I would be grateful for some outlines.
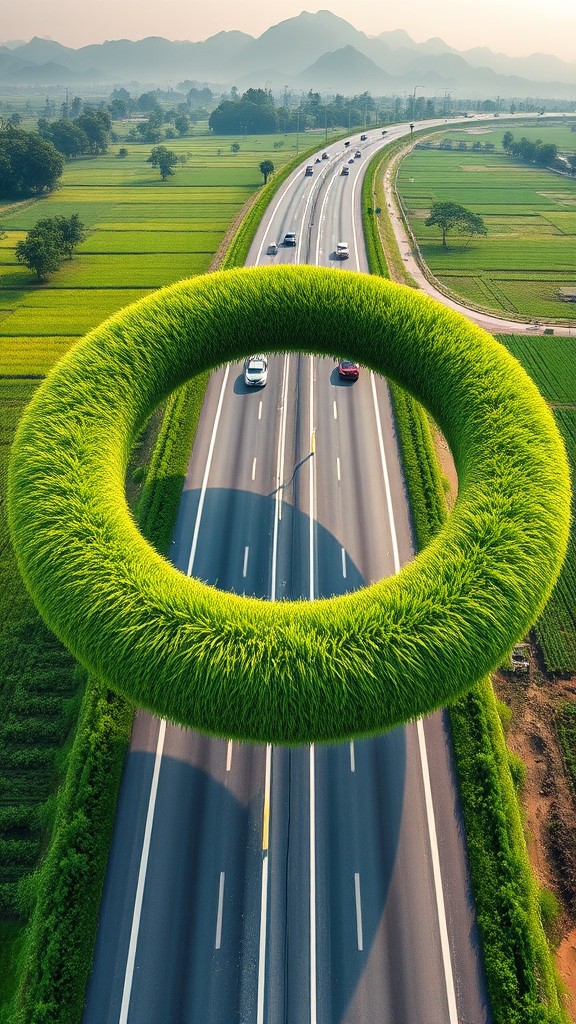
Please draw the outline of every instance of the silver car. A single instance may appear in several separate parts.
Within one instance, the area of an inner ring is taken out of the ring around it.
[[[265,385],[267,381],[267,360],[266,356],[262,354],[249,356],[245,361],[244,368],[244,381],[247,386],[257,386],[261,387]]]

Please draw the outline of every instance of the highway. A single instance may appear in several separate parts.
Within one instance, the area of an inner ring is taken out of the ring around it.
[[[211,739],[164,723],[139,712],[121,788],[84,1018],[85,1024],[471,1024],[489,1022],[447,726],[442,714],[373,739],[325,747],[261,747]],[[271,357],[266,387],[246,388],[240,364],[229,365],[212,374],[185,483],[172,545],[174,565],[219,587],[274,600],[342,593],[397,571],[413,554],[409,516],[386,382],[363,370],[357,383],[340,382],[335,362],[303,354]],[[365,142],[333,143],[308,177],[299,169],[282,185],[257,234],[248,259],[249,264],[309,262],[344,272],[367,269],[360,222],[360,185],[367,160],[385,140],[373,129]],[[296,231],[297,244],[266,254],[289,231]],[[349,243],[351,259],[336,263],[334,252],[338,241]],[[409,132],[406,124],[389,130],[385,141]]]

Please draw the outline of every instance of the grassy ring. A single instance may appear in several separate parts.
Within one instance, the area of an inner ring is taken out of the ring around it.
[[[566,455],[551,414],[522,368],[494,339],[460,315],[411,290],[368,276],[307,267],[234,270],[184,281],[126,308],[95,330],[66,356],[38,391],[20,423],[12,455],[9,480],[10,528],[22,573],[43,617],[81,662],[135,702],[167,718],[216,735],[259,741],[297,743],[372,734],[444,705],[494,668],[542,610],[561,566],[569,530],[570,484]],[[402,384],[424,404],[439,423],[453,451],[459,478],[459,494],[455,509],[438,537],[397,575],[352,594],[314,602],[273,603],[222,593],[178,572],[142,539],[124,502],[124,478],[132,441],[147,416],[161,399],[195,373],[247,354],[247,350],[347,354]]]

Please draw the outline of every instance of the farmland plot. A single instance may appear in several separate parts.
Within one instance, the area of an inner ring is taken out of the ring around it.
[[[439,281],[462,298],[493,310],[531,317],[576,321],[576,304],[561,300],[561,289],[574,287],[576,272],[576,180],[544,170],[515,163],[501,153],[478,153],[456,150],[448,152],[437,150],[415,150],[402,161],[398,176],[398,188],[411,227],[424,259]],[[448,248],[443,248],[438,229],[425,227],[425,221],[433,202],[456,202],[482,217],[488,230],[487,236],[468,239],[454,231],[448,234]],[[504,132],[494,133],[498,144]],[[547,130],[542,126],[540,138]]]

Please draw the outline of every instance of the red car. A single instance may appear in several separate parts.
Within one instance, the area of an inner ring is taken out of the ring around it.
[[[341,359],[338,365],[338,373],[340,378],[344,380],[358,380],[360,369],[358,363],[345,359]]]

